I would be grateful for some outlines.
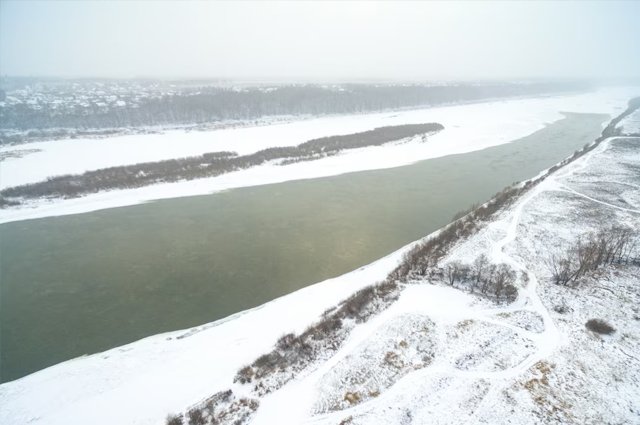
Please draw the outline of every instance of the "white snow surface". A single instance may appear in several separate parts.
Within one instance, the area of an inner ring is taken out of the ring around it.
[[[516,302],[500,306],[444,285],[422,282],[407,285],[396,303],[364,324],[358,324],[335,355],[261,399],[252,424],[335,424],[340,422],[358,424],[414,423],[423,424],[484,423],[638,423],[640,416],[640,332],[638,302],[637,267],[616,268],[576,289],[552,285],[543,260],[551,248],[557,248],[606,221],[640,228],[640,177],[631,165],[640,165],[640,150],[616,145],[621,138],[612,138],[537,185],[475,235],[460,243],[444,261],[460,260],[469,263],[483,252],[493,261],[507,263],[528,277]],[[351,273],[313,285],[256,308],[191,330],[158,335],[102,353],[72,360],[0,386],[0,423],[7,424],[162,424],[168,413],[179,412],[217,392],[231,387],[240,396],[255,397],[250,385],[231,384],[235,371],[270,349],[283,333],[302,331],[326,309],[361,288],[384,278],[411,245]],[[603,317],[617,328],[615,335],[601,337],[583,327],[587,318]],[[390,376],[384,354],[392,351],[411,368]],[[351,407],[335,406],[348,390],[370,395],[368,399]],[[601,186],[602,191],[592,191],[592,182],[604,177],[614,179],[616,184]],[[368,376],[364,380],[353,374],[365,369]],[[431,352],[427,360],[415,357],[426,350]],[[565,305],[567,312],[556,312],[557,305]],[[421,344],[421,350],[413,351],[413,344]],[[377,352],[380,362],[370,361]]]
[[[640,110],[636,110],[631,114],[626,117],[618,124],[617,128],[621,129],[624,134],[640,134]]]
[[[199,155],[203,153],[227,150],[248,154],[268,147],[297,145],[313,138],[367,131],[377,127],[415,123],[438,122],[446,128],[423,143],[418,137],[407,143],[396,143],[346,151],[341,154],[310,162],[301,162],[284,166],[272,163],[211,178],[153,185],[135,189],[113,190],[73,199],[37,200],[18,207],[0,209],[0,223],[58,215],[74,214],[162,199],[205,194],[234,188],[329,176],[358,171],[397,167],[426,159],[478,150],[510,142],[526,136],[563,117],[561,112],[605,113],[615,116],[625,110],[629,98],[640,94],[640,87],[619,87],[602,89],[583,94],[515,99],[391,112],[323,117],[254,127],[220,129],[212,131],[169,131],[162,134],[132,135],[100,139],[74,139],[31,143],[0,148],[0,156],[11,154],[0,163],[0,189],[44,180],[51,176],[80,173],[105,167]]]

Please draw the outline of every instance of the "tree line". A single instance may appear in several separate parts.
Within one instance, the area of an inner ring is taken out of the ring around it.
[[[431,133],[442,130],[443,126],[437,123],[424,123],[382,127],[367,131],[352,134],[326,137],[310,140],[296,146],[268,148],[248,155],[239,156],[234,152],[218,152],[208,153],[198,156],[107,168],[85,172],[79,175],[65,175],[53,177],[41,182],[8,188],[0,191],[0,207],[14,205],[22,199],[34,199],[42,197],[76,197],[105,190],[141,187],[157,183],[164,183],[216,176],[230,172],[244,169],[271,161],[286,161],[286,163],[322,158],[342,151],[370,146],[378,146],[389,142]]]
[[[444,85],[437,86],[411,85],[344,84],[337,88],[317,85],[297,85],[281,86],[266,90],[256,87],[239,90],[225,87],[199,87],[195,90],[138,99],[123,106],[72,105],[63,108],[47,103],[39,104],[37,109],[23,103],[0,106],[0,128],[20,130],[69,128],[78,129],[93,129],[169,125],[187,125],[209,123],[227,120],[247,120],[280,115],[312,115],[354,113],[472,101],[485,99],[579,90],[587,89],[586,84],[563,82],[537,82],[533,83],[500,83]]]

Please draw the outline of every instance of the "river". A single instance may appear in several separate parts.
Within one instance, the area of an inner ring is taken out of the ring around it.
[[[599,135],[608,116],[595,114],[567,114],[564,118],[525,138],[485,150],[422,161],[409,166],[232,190],[210,195],[174,199],[83,214],[0,224],[0,376],[2,383],[83,354],[97,352],[153,334],[203,324],[258,305],[308,285],[350,271],[383,256],[447,224],[456,212],[487,199],[506,185],[531,177],[561,160]]]

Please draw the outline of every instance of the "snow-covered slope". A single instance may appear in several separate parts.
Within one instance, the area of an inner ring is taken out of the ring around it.
[[[161,134],[122,136],[104,139],[79,139],[32,143],[0,148],[0,157],[6,157],[0,164],[0,189],[44,180],[50,176],[79,173],[106,167],[197,155],[207,152],[230,151],[247,154],[272,146],[292,146],[318,137],[359,132],[383,126],[433,122],[443,124],[446,129],[431,137],[426,144],[419,141],[357,149],[316,161],[296,163],[284,166],[269,164],[210,178],[149,186],[141,188],[103,192],[74,199],[35,202],[25,207],[0,209],[0,223],[55,215],[72,214],[160,199],[204,194],[227,189],[341,174],[348,172],[395,167],[425,159],[478,150],[510,142],[539,130],[547,124],[562,118],[561,112],[605,113],[615,116],[624,110],[630,97],[640,95],[640,87],[604,89],[580,95],[544,97],[509,100],[383,113],[326,117],[262,126],[199,132],[168,132]]]
[[[0,386],[0,423],[15,424],[161,424],[168,413],[179,413],[220,391],[231,388],[235,395],[259,401],[251,423],[264,424],[512,423],[638,423],[640,415],[640,330],[638,304],[640,297],[637,266],[611,267],[577,289],[552,285],[545,261],[552,250],[562,248],[585,232],[613,224],[630,226],[640,233],[640,138],[612,138],[534,187],[474,235],[459,243],[443,261],[472,261],[483,252],[493,261],[506,263],[519,271],[523,282],[518,299],[510,305],[501,305],[437,282],[419,281],[404,285],[399,299],[383,312],[363,323],[355,324],[347,338],[326,361],[316,362],[278,389],[266,395],[258,395],[251,384],[232,383],[236,371],[273,347],[278,338],[286,332],[301,332],[329,308],[357,290],[382,279],[402,260],[410,245],[360,270],[297,291],[260,307],[195,329],[160,335],[98,354],[72,360]],[[617,330],[611,336],[601,336],[584,328],[589,318],[606,318]]]
[[[640,134],[640,110],[636,110],[625,118],[618,124],[617,128],[625,134],[633,134],[637,135]]]

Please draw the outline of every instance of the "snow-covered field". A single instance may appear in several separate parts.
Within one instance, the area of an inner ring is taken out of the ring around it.
[[[351,424],[426,423],[430,424],[475,423],[640,423],[640,325],[638,267],[614,267],[577,289],[552,285],[545,260],[551,251],[602,225],[623,224],[640,231],[640,158],[639,139],[613,138],[532,188],[479,232],[459,244],[444,261],[461,260],[468,263],[484,252],[493,262],[505,262],[529,278],[516,302],[502,306],[441,284],[418,283],[406,285],[397,302],[367,322],[357,325],[332,358],[314,365],[276,391],[259,398],[250,385],[231,384],[237,370],[271,349],[278,338],[288,332],[301,332],[327,309],[361,288],[384,278],[398,263],[409,246],[356,271],[294,292],[257,308],[194,329],[158,335],[102,353],[72,360],[0,386],[0,424],[162,424],[168,413],[184,412],[188,407],[228,387],[237,395],[257,399],[261,402],[252,420],[256,424]],[[601,336],[584,328],[589,318],[604,318],[617,329],[613,335]]]
[[[0,157],[6,157],[0,164],[0,189],[44,180],[51,176],[80,173],[106,167],[197,155],[204,153],[228,150],[246,154],[274,146],[291,146],[319,137],[365,131],[378,127],[414,123],[438,122],[446,128],[424,143],[419,141],[358,149],[315,161],[283,165],[268,164],[212,178],[156,185],[135,189],[108,191],[74,199],[33,202],[21,207],[0,209],[0,223],[56,215],[73,214],[161,199],[204,194],[234,188],[334,175],[356,171],[397,167],[425,159],[478,150],[510,142],[530,134],[561,118],[563,112],[606,113],[614,116],[623,111],[629,98],[640,95],[640,87],[603,89],[580,95],[542,97],[488,102],[393,112],[316,118],[286,123],[209,131],[169,131],[162,134],[123,136],[101,139],[74,139],[32,143],[0,148]]]

